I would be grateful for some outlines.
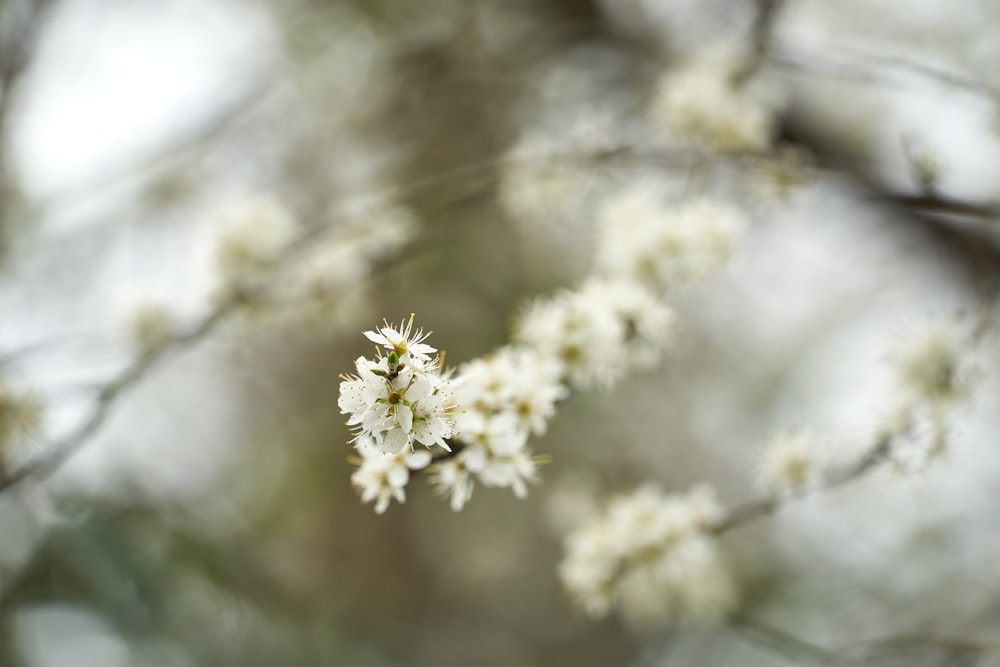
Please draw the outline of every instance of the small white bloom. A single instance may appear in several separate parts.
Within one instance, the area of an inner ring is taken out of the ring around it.
[[[437,352],[436,348],[421,342],[429,336],[430,332],[425,333],[421,328],[413,330],[413,317],[412,313],[408,321],[404,320],[397,328],[385,321],[385,325],[376,331],[367,331],[363,332],[368,339],[397,354],[402,362],[412,359],[421,362],[429,362],[431,353]]]
[[[824,452],[819,440],[811,432],[801,429],[791,429],[779,433],[772,437],[763,450],[758,475],[758,482],[764,491],[778,495],[787,495],[797,491],[812,488],[818,485],[825,469]]]
[[[569,383],[578,388],[608,387],[632,370],[654,367],[665,349],[673,339],[674,321],[672,311],[641,286],[623,281],[610,281],[595,279],[585,283],[579,290],[562,292],[552,299],[535,301],[523,315],[515,334],[520,343],[559,363]]]
[[[623,334],[621,324],[612,311],[604,304],[591,302],[577,292],[562,292],[553,298],[535,301],[522,316],[515,334],[520,343],[535,350],[560,364],[568,381],[577,388],[608,387],[623,374],[621,350]]]
[[[637,281],[657,290],[664,290],[702,278],[715,271],[729,258],[734,242],[747,226],[744,217],[735,209],[723,203],[707,200],[698,200],[668,207],[658,184],[646,181],[635,184],[607,198],[599,211],[596,268],[601,274],[620,279]]]
[[[559,382],[561,366],[548,356],[542,355],[529,348],[505,347],[490,356],[468,362],[461,367],[455,381],[456,401],[466,409],[489,416],[508,413],[515,417],[520,428],[526,433],[542,435],[555,412],[556,403],[568,396],[568,389]]]
[[[283,204],[268,196],[260,195],[239,202],[220,212],[218,243],[216,251],[216,263],[224,286],[229,289],[249,286],[264,277],[273,267],[282,252],[295,238],[296,226],[290,212]]]
[[[535,131],[524,137],[505,155],[502,165],[499,193],[501,204],[519,227],[537,237],[539,233],[557,238],[571,232],[571,227],[586,219],[586,204],[596,182],[593,164],[595,158],[610,151],[615,143],[612,122],[606,115],[588,115],[572,120],[558,128],[549,127]]]
[[[650,111],[651,121],[669,135],[686,139],[725,151],[757,151],[765,149],[771,144],[774,122],[774,104],[762,90],[735,81],[736,63],[724,56],[713,55],[702,57],[664,75],[658,84]]]
[[[940,324],[932,324],[903,344],[892,356],[893,361],[905,390],[916,399],[937,402],[949,402],[967,396],[972,384],[972,373],[964,354],[962,337],[956,329]]]
[[[613,499],[606,511],[570,534],[565,541],[566,554],[559,568],[560,578],[569,592],[592,616],[601,617],[616,609],[632,624],[639,626],[657,625],[676,619],[710,622],[720,621],[736,602],[736,589],[709,528],[722,512],[709,489],[701,488],[686,495],[667,495],[654,486],[645,486],[631,494]]]
[[[454,511],[460,511],[471,498],[474,486],[470,471],[481,469],[486,453],[479,447],[470,447],[460,452],[454,457],[436,464],[432,469],[433,475],[432,480],[440,494],[449,496],[450,507]]]
[[[425,450],[412,452],[406,451],[393,455],[382,454],[376,444],[366,437],[356,443],[357,449],[362,456],[361,463],[351,476],[352,484],[360,490],[362,502],[366,503],[375,501],[375,510],[377,514],[385,513],[392,498],[401,503],[405,502],[405,487],[409,480],[411,470],[421,470],[431,463],[431,454]]]

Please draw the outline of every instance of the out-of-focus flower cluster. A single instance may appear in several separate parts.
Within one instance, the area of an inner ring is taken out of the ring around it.
[[[685,494],[667,494],[655,486],[647,485],[630,494],[613,498],[607,509],[569,534],[565,540],[565,556],[559,568],[559,575],[569,594],[591,617],[602,618],[614,612],[620,613],[629,623],[639,627],[655,626],[676,620],[710,622],[723,620],[737,601],[736,586],[720,554],[711,526],[723,513],[710,489],[702,487]]]
[[[746,64],[728,52],[707,52],[664,74],[658,84],[650,111],[651,120],[669,136],[696,143],[706,147],[728,152],[760,151],[771,146],[774,124],[776,101],[773,95],[752,81],[745,80],[741,75],[741,69]]]
[[[44,425],[45,407],[40,396],[29,390],[15,387],[0,382],[0,472],[8,465],[14,453],[12,449],[39,435]]]
[[[897,379],[898,392],[883,421],[879,436],[887,445],[890,458],[898,470],[906,472],[919,471],[949,450],[953,425],[957,413],[968,405],[976,379],[976,369],[971,356],[974,341],[954,324],[932,323],[903,342],[890,357]]]

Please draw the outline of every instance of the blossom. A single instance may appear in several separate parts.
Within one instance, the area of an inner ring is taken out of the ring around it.
[[[528,493],[526,483],[536,480],[536,465],[526,446],[527,432],[520,427],[515,416],[509,412],[488,416],[476,411],[470,411],[459,417],[460,441],[469,445],[464,451],[466,467],[487,487],[511,487],[517,497],[522,498]]]
[[[800,490],[815,487],[820,481],[825,466],[822,448],[816,436],[807,430],[799,429],[790,429],[777,434],[768,442],[763,451],[758,472],[758,482],[764,491],[780,495],[787,495]]]
[[[473,478],[470,472],[470,468],[481,469],[484,452],[478,447],[461,451],[454,457],[434,465],[432,480],[440,494],[448,496],[452,511],[460,511],[471,498],[474,486]]]
[[[409,480],[411,470],[420,470],[428,466],[433,458],[428,450],[403,451],[393,455],[384,455],[371,439],[364,438],[357,443],[357,449],[362,456],[360,465],[351,475],[352,484],[360,490],[362,502],[367,503],[374,500],[376,513],[381,514],[385,512],[392,498],[401,503],[405,502],[405,487]]]
[[[223,285],[229,289],[245,287],[261,279],[275,264],[280,254],[295,239],[296,227],[292,215],[283,203],[267,195],[257,195],[235,203],[224,209],[218,215],[219,232],[216,253],[216,263]]]
[[[577,388],[608,387],[633,369],[655,363],[660,353],[673,340],[673,312],[638,284],[594,279],[574,291],[565,291],[550,299],[538,300],[527,309],[517,326],[515,336],[522,345],[529,347],[559,363],[569,384]]]
[[[420,330],[412,332],[412,316],[410,322],[398,330],[387,325],[376,332],[365,332],[368,338],[389,348],[388,355],[370,359],[359,357],[355,363],[357,374],[342,378],[338,406],[343,414],[350,414],[347,423],[355,433],[354,442],[370,439],[376,448],[387,454],[395,454],[406,448],[412,449],[415,442],[427,447],[438,446],[448,451],[447,439],[454,434],[454,415],[456,409],[450,389],[449,375],[441,372],[439,359],[428,356],[435,349],[421,342],[427,336]]]
[[[668,135],[677,136],[724,151],[757,151],[765,149],[770,145],[774,126],[774,103],[764,91],[741,82],[734,75],[738,66],[725,54],[710,54],[696,59],[662,76],[657,86],[650,109],[650,119]]]
[[[729,205],[713,200],[703,199],[672,205],[667,204],[657,182],[641,181],[608,197],[599,210],[595,267],[600,274],[619,279],[636,281],[656,290],[665,290],[703,278],[719,268],[730,256],[734,243],[746,226],[744,216]]]
[[[963,353],[963,339],[955,328],[936,323],[928,326],[904,342],[892,355],[892,360],[905,391],[916,399],[947,403],[966,396],[971,387],[972,377],[971,369]]]
[[[476,411],[485,415],[509,414],[516,420],[518,428],[539,436],[545,433],[548,421],[554,416],[556,403],[568,396],[568,390],[560,381],[561,366],[551,358],[530,348],[516,347],[505,347],[488,356],[461,365],[455,380],[455,399],[468,411]]]
[[[436,348],[421,342],[429,336],[430,332],[424,333],[422,329],[413,330],[413,321],[414,317],[411,313],[410,320],[401,322],[398,328],[393,327],[386,321],[384,326],[375,331],[365,331],[364,335],[370,340],[395,353],[403,363],[409,358],[421,362],[426,362],[430,360],[430,354],[436,352]]]
[[[565,556],[559,567],[559,574],[565,588],[590,616],[599,618],[617,610],[631,623],[638,626],[658,625],[679,618],[708,622],[720,620],[735,605],[736,591],[732,578],[724,564],[710,526],[722,513],[710,490],[703,487],[682,495],[666,494],[655,486],[647,485],[630,494],[613,499],[606,510],[569,534],[565,541]]]
[[[500,201],[514,223],[533,235],[547,232],[554,238],[563,237],[570,227],[586,219],[586,203],[596,184],[593,162],[615,149],[615,136],[612,121],[608,115],[592,112],[562,123],[557,127],[547,127],[527,133],[506,154],[501,166],[499,190]]]

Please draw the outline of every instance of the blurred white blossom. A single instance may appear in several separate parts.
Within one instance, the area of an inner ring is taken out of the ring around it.
[[[738,79],[738,74],[741,63],[724,53],[708,53],[700,56],[664,74],[658,83],[650,112],[651,121],[668,135],[692,140],[718,150],[736,152],[764,150],[770,146],[774,125],[774,100],[762,90]]]
[[[718,269],[730,256],[734,243],[747,226],[744,216],[736,209],[724,203],[710,200],[700,200],[668,205],[660,187],[654,181],[641,181],[606,198],[599,212],[595,264],[597,271],[608,276],[636,281],[658,290],[664,290],[701,278]]]
[[[386,455],[368,438],[364,438],[356,443],[357,450],[361,455],[360,465],[353,473],[351,477],[352,484],[359,489],[363,503],[375,501],[375,511],[380,514],[385,512],[392,498],[401,503],[405,502],[405,487],[408,482],[411,470],[421,470],[430,464],[432,457],[429,451],[425,449],[413,451],[405,450],[392,455]]]
[[[708,488],[699,488],[682,495],[667,494],[655,486],[647,485],[630,494],[613,498],[608,509],[568,535],[565,541],[565,556],[559,568],[560,577],[569,594],[591,617],[600,618],[616,611],[632,624],[641,627],[663,625],[675,620],[710,622],[722,620],[737,600],[735,583],[723,561],[709,526],[722,514],[713,494]]]
[[[788,495],[797,491],[813,488],[821,482],[826,466],[826,453],[820,440],[810,431],[796,428],[779,432],[769,440],[762,451],[758,474],[758,485],[766,492],[781,496]]]
[[[295,238],[296,226],[292,214],[284,204],[267,195],[257,195],[235,202],[217,213],[217,223],[219,227],[216,254],[216,265],[223,288],[230,290],[248,287],[265,276],[268,271],[273,268],[281,253]]]

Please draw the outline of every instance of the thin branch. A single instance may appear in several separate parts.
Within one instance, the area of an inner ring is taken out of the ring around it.
[[[762,517],[772,515],[786,505],[813,494],[845,485],[863,476],[885,461],[891,446],[891,439],[886,437],[881,439],[863,456],[857,461],[841,469],[834,471],[817,487],[793,496],[765,496],[734,507],[728,510],[724,516],[713,524],[710,529],[713,533],[719,534],[741,526]]]
[[[793,662],[821,666],[844,664],[851,665],[868,665],[874,659],[894,657],[902,658],[913,651],[937,650],[943,659],[941,664],[953,667],[972,667],[987,648],[982,644],[964,638],[902,635],[878,640],[862,642],[849,648],[838,650],[832,650],[803,639],[765,622],[742,614],[730,620],[730,625],[738,636],[769,652],[778,654]]]
[[[823,55],[787,52],[771,52],[767,57],[768,63],[774,66],[793,73],[837,79],[859,83],[891,86],[898,85],[899,73],[909,73],[937,83],[941,85],[984,97],[993,102],[1000,101],[1000,91],[980,80],[895,56],[882,56],[871,54],[857,54],[850,58],[833,58]]]
[[[755,0],[757,8],[750,34],[750,47],[743,65],[736,73],[734,80],[737,85],[744,83],[755,73],[759,70],[766,61],[771,49],[777,22],[786,0]]]
[[[10,31],[11,37],[9,42],[0,42],[0,225],[4,222],[6,202],[11,195],[7,161],[10,119],[16,97],[33,57],[43,28],[52,11],[60,0],[36,0],[30,3],[27,13],[20,25]]]
[[[730,625],[738,636],[769,652],[778,654],[793,662],[805,661],[809,664],[820,666],[830,666],[846,660],[822,647],[804,640],[759,620],[746,616],[739,616],[730,620]]]

